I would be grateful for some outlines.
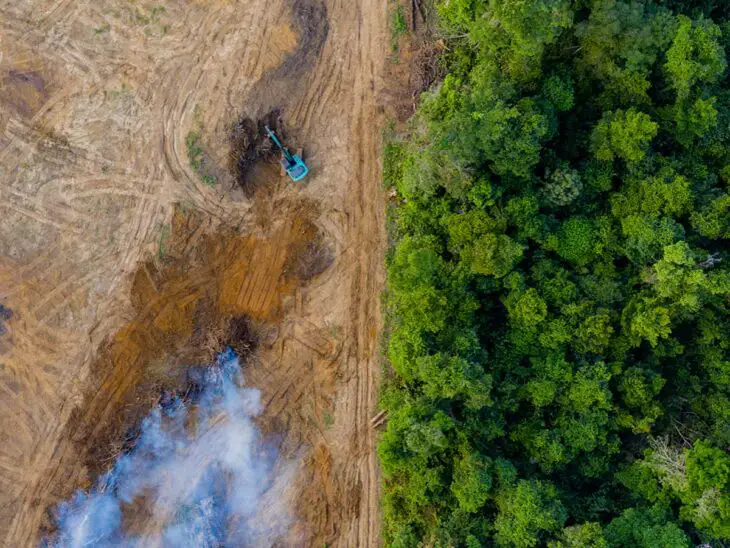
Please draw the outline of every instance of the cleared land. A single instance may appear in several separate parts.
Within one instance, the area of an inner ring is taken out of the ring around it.
[[[230,318],[244,315],[255,319],[262,340],[256,360],[246,371],[247,382],[262,389],[266,408],[260,426],[280,436],[282,455],[300,462],[291,499],[298,519],[288,542],[296,544],[379,545],[377,509],[378,478],[369,419],[375,412],[378,377],[376,358],[384,237],[379,167],[377,102],[388,44],[386,2],[323,0],[170,1],[163,3],[24,0],[0,5],[0,318],[0,543],[5,546],[32,546],[52,525],[49,510],[76,488],[88,486],[124,443],[124,430],[154,402],[153,393],[179,364],[208,357],[230,328]],[[305,146],[312,175],[303,189],[287,186],[271,168],[261,168],[261,188],[252,200],[234,185],[228,166],[230,124],[241,115],[258,118],[275,108],[281,109],[292,141]],[[185,140],[196,131],[206,171],[219,184],[207,186],[191,164]],[[310,256],[321,239],[333,262],[321,275]]]

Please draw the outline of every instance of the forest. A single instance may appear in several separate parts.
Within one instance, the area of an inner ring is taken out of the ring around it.
[[[726,57],[730,42],[730,2],[706,0],[623,1],[609,0],[438,0],[436,4],[446,77],[424,95],[406,133],[388,140],[384,152],[384,179],[393,196],[388,225],[385,355],[387,365],[381,402],[389,417],[378,446],[383,476],[384,536],[388,546],[610,547],[669,548],[730,545],[730,83]]]

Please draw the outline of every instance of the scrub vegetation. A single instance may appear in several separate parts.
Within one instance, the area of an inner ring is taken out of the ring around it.
[[[730,7],[724,2],[666,0],[654,3],[607,0],[442,0],[438,5],[448,76],[424,96],[405,136],[386,145],[385,180],[396,196],[389,228],[386,352],[391,368],[381,401],[390,414],[379,446],[384,482],[385,539],[392,546],[690,547],[703,543],[721,547],[730,540],[730,97],[726,53],[730,40]]]
[[[219,183],[216,177],[206,172],[206,168],[207,156],[201,144],[201,129],[193,129],[186,135],[185,142],[188,155],[191,166],[200,177],[202,182],[209,186],[214,186]]]

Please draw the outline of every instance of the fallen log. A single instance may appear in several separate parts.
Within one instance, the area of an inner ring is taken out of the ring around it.
[[[383,424],[387,421],[387,410],[382,410],[371,419],[370,422],[372,428],[377,428]]]

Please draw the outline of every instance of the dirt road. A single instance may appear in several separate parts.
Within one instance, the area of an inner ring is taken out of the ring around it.
[[[206,215],[205,232],[222,225],[268,241],[286,204],[305,199],[315,204],[313,222],[324,234],[335,255],[333,266],[310,283],[282,293],[276,332],[265,345],[247,380],[263,389],[267,419],[285,433],[284,449],[301,460],[297,509],[300,521],[292,538],[303,544],[322,542],[345,546],[379,545],[377,505],[378,475],[368,418],[374,413],[379,375],[375,361],[384,245],[383,200],[380,189],[377,104],[387,46],[385,0],[171,0],[163,4],[119,1],[20,0],[0,3],[0,300],[0,527],[2,546],[34,546],[53,506],[73,489],[90,485],[94,470],[88,466],[94,434],[75,423],[80,415],[88,423],[115,414],[117,404],[136,382],[122,357],[120,369],[99,370],[99,351],[121,336],[146,305],[132,301],[141,263],[163,256],[175,203]],[[279,187],[265,200],[249,200],[233,188],[226,169],[230,123],[241,114],[256,116],[280,107],[293,140],[304,145],[312,173],[305,188]],[[186,138],[196,126],[219,183],[215,188],[204,184],[189,162]],[[260,252],[249,259],[256,266],[241,280],[254,293],[257,281],[283,275],[284,259]],[[101,389],[120,398],[93,397]]]

